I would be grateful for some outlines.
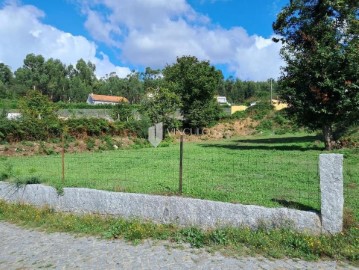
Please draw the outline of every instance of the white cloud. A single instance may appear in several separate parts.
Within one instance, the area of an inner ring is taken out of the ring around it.
[[[130,68],[118,67],[112,64],[106,55],[102,54],[102,58],[95,57],[97,48],[95,43],[88,40],[82,36],[75,36],[69,33],[64,32],[49,25],[44,24],[40,21],[45,15],[42,11],[32,6],[19,6],[15,2],[11,2],[0,9],[0,43],[0,61],[8,65],[14,70],[21,66],[26,55],[30,53],[39,54],[43,55],[46,59],[51,58],[59,59],[66,64],[75,64],[81,57],[86,61],[90,61],[96,64],[96,74],[100,77],[113,71],[119,72],[118,76],[125,76],[130,73]],[[116,28],[111,28],[112,32]]]
[[[127,67],[122,67],[116,66],[110,62],[109,57],[105,54],[103,52],[99,52],[102,57],[102,59],[100,59],[96,58],[93,62],[96,66],[96,70],[97,70],[101,71],[97,74],[100,75],[101,73],[101,77],[105,77],[106,75],[110,75],[111,72],[116,72],[117,76],[121,78],[125,78],[127,75],[131,73],[131,70]]]
[[[82,6],[82,10],[87,17],[85,25],[94,40],[102,42],[118,52],[123,62],[130,66],[139,66],[157,68],[162,68],[167,64],[172,64],[178,56],[187,55],[193,55],[202,60],[210,60],[211,64],[225,66],[238,77],[245,80],[265,80],[271,77],[275,78],[279,76],[280,67],[283,63],[279,56],[280,45],[273,43],[270,39],[255,35],[249,36],[245,29],[238,26],[228,29],[210,23],[210,18],[198,13],[184,0],[92,0],[82,1],[78,0]],[[40,22],[45,14],[34,6],[19,6],[13,2],[0,8],[0,61],[10,65],[14,70],[22,65],[23,60],[28,53],[40,54],[47,58],[56,58],[67,64],[74,63],[81,58],[96,64],[96,73],[99,78],[114,71],[122,78],[131,72],[129,68],[115,66],[106,54],[99,52],[96,44],[82,36],[76,36]]]
[[[108,44],[112,46],[116,46],[116,42],[112,40],[111,35],[111,33],[121,34],[121,32],[120,28],[113,24],[109,23],[102,23],[101,15],[97,13],[90,10],[87,12],[88,16],[85,25],[86,28],[91,30],[92,37],[96,40],[99,40]]]
[[[84,13],[88,15],[88,21],[96,19],[96,26],[92,28],[90,22],[85,25],[94,38],[109,45],[114,44],[119,48],[122,59],[126,63],[155,68],[162,68],[166,64],[170,64],[174,62],[177,56],[188,55],[194,55],[203,60],[210,60],[211,64],[225,65],[238,76],[242,79],[265,80],[271,77],[278,78],[280,67],[283,63],[279,56],[280,45],[274,43],[269,39],[255,35],[249,36],[245,29],[238,27],[228,29],[213,25],[208,17],[198,13],[184,0],[149,0],[145,1],[139,0],[87,0],[83,6]],[[103,37],[97,33],[97,29],[103,29]],[[108,16],[101,16],[104,7]]]
[[[282,61],[279,55],[279,52],[281,45],[276,43],[273,44],[270,39],[265,39],[261,37],[256,37],[254,43],[249,47],[237,48],[235,53],[234,58],[230,66],[231,70],[234,71],[237,76],[245,80],[253,79],[260,80],[265,80],[271,78],[277,78],[279,75],[280,66],[283,65]]]

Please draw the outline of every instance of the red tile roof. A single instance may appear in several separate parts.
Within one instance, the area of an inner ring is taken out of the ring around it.
[[[118,96],[110,96],[104,95],[90,94],[91,98],[95,101],[110,102],[118,103],[121,102],[128,102],[128,99],[124,97]]]

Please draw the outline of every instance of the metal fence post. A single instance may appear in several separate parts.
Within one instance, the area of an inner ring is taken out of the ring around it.
[[[182,186],[183,182],[183,135],[181,135],[180,140],[180,156],[179,173],[179,194],[182,194],[183,190]]]
[[[62,144],[61,158],[62,168],[62,183],[64,186],[65,180],[65,136],[67,132],[67,127],[65,127],[62,132],[61,136]]]
[[[64,155],[65,151],[64,147],[65,149],[64,142],[64,136],[62,133],[62,150],[61,154],[62,166],[62,182],[64,185],[65,177],[65,168]]]

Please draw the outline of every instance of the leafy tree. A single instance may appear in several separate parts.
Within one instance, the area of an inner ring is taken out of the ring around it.
[[[66,67],[60,60],[51,58],[45,62],[44,68],[47,75],[47,79],[46,88],[43,93],[46,94],[50,97],[51,100],[56,101],[65,100],[67,91],[68,85],[66,78],[67,76]]]
[[[163,72],[164,78],[167,83],[169,89],[173,90],[180,98],[181,102],[181,106],[180,108],[186,122],[189,126],[202,128],[212,124],[216,120],[218,119],[220,110],[214,97],[223,78],[221,71],[217,70],[207,61],[199,61],[196,57],[190,56],[184,56],[176,59],[178,60],[175,64],[166,66]]]
[[[67,92],[67,97],[69,101],[82,102],[86,101],[87,97],[89,93],[93,92],[93,86],[97,80],[94,73],[95,71],[95,65],[90,62],[86,63],[83,59],[77,61],[76,67],[69,65],[66,72],[68,76],[68,82],[69,88]]]
[[[133,119],[133,106],[127,102],[122,102],[114,106],[113,113],[113,118],[121,121],[125,121],[128,122],[128,121]]]
[[[127,76],[124,96],[128,99],[131,104],[135,103],[139,103],[142,96],[144,92],[143,85],[143,84],[140,79],[140,73],[136,72],[133,72]]]
[[[48,79],[47,75],[45,71],[45,58],[41,55],[28,54],[24,60],[23,66],[15,71],[16,80],[18,84],[22,84],[26,86],[27,89],[34,89],[38,90],[42,92],[46,90],[46,86]]]
[[[94,93],[106,95],[121,95],[117,93],[121,90],[122,87],[120,85],[122,84],[120,83],[121,79],[116,75],[114,76],[109,76],[103,77],[99,80],[97,82],[94,88]]]
[[[13,78],[14,80],[13,74],[10,68],[10,67],[3,63],[0,63],[0,81],[5,85],[9,85],[13,83]]]
[[[87,100],[88,94],[92,92],[92,88],[90,86],[86,85],[86,83],[82,81],[80,77],[76,76],[69,79],[69,85],[68,96],[68,100],[74,102],[83,102]]]
[[[46,96],[41,94],[38,90],[29,90],[26,96],[19,101],[19,108],[23,118],[25,119],[29,119],[33,120],[37,119],[42,120],[49,120],[49,121],[57,119],[57,115],[56,113],[57,109],[53,102]]]
[[[338,132],[345,130],[352,121],[357,121],[359,114],[359,43],[358,0],[292,0],[280,13],[273,25],[273,29],[281,37],[273,41],[283,43],[281,54],[287,65],[282,69],[283,73],[280,82],[280,95],[289,105],[289,111],[295,118],[298,123],[313,129],[322,129],[326,149],[331,150],[335,144]]]
[[[166,127],[171,128],[178,127],[179,123],[175,116],[176,112],[180,106],[180,99],[177,94],[171,91],[166,88],[158,88],[154,89],[149,87],[147,96],[142,102],[141,106],[142,112],[148,116],[153,125],[154,124],[162,122]]]
[[[22,115],[20,121],[16,121],[19,127],[14,130],[14,134],[10,136],[17,140],[45,140],[51,137],[55,136],[59,136],[61,130],[59,121],[56,113],[57,109],[54,103],[50,100],[48,96],[44,95],[38,90],[31,90],[27,92],[26,96],[20,99],[19,104],[19,108]],[[9,132],[4,133],[8,134]]]
[[[155,70],[149,67],[146,67],[145,72],[141,74],[144,86],[144,90],[146,91],[150,88],[154,89],[163,85],[163,77],[161,71],[162,70]]]
[[[96,80],[95,71],[96,70],[96,66],[92,63],[90,61],[86,63],[83,59],[81,59],[77,61],[76,68],[76,74],[86,86],[92,86],[93,84]]]

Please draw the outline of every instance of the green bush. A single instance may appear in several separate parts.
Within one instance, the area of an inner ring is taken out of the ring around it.
[[[113,150],[114,148],[114,143],[115,145],[114,141],[113,141],[111,136],[105,136],[103,139],[104,142],[106,146],[105,148],[108,150]]]
[[[248,108],[245,112],[246,112],[247,116],[255,120],[261,120],[272,111],[273,111],[273,107],[272,105],[268,103],[261,102],[257,104]]]
[[[91,136],[115,135],[119,135],[123,133],[125,128],[125,124],[120,122],[109,122],[105,119],[91,118],[79,118],[75,119],[70,119],[62,122],[62,125],[66,125],[68,132],[71,136],[79,137],[86,136],[84,137]]]
[[[12,142],[13,141],[21,141],[26,140],[30,141],[35,140],[46,140],[50,138],[58,136],[61,132],[61,128],[59,122],[47,121],[43,121],[39,119],[28,119],[14,120],[0,119],[0,139],[6,141]]]
[[[133,120],[129,121],[125,123],[125,129],[126,129],[131,133],[141,138],[147,138],[148,136],[148,129],[151,125],[150,121],[148,119],[144,118],[145,119],[137,120],[139,121]]]
[[[92,138],[90,137],[86,139],[86,146],[88,150],[93,150],[95,146],[95,140]]]
[[[89,119],[84,118],[76,119],[70,119],[65,121],[61,120],[57,120],[45,121],[41,119],[29,119],[14,120],[0,119],[0,140],[10,142],[27,140],[28,141],[40,140],[45,141],[60,137],[65,126],[66,126],[68,134],[75,137],[100,136],[105,134],[110,135],[117,135],[123,133],[125,125],[116,123],[116,124],[106,121],[108,120],[91,118]]]
[[[56,154],[55,150],[52,148],[54,147],[50,147],[50,148],[46,146],[46,144],[42,141],[40,142],[39,153],[43,154],[50,155]]]
[[[92,105],[85,102],[73,103],[69,103],[61,101],[60,101],[55,104],[61,109],[113,109],[114,107],[113,105],[109,104],[104,104]]]
[[[257,125],[257,130],[262,130],[260,131],[268,130],[272,130],[273,124],[272,120],[268,119],[264,119],[266,120],[262,120],[258,126]]]
[[[92,118],[81,118],[62,120],[56,118],[54,119],[22,118],[18,120],[9,120],[5,118],[0,118],[0,142],[33,141],[37,140],[44,141],[59,139],[66,128],[67,136],[76,138],[123,135],[129,134],[135,137],[147,138],[148,134],[148,129],[151,125],[146,118],[139,120],[132,120],[128,122],[114,121],[116,122],[110,122],[104,119]]]
[[[18,107],[18,100],[10,99],[0,99],[0,108],[9,109],[17,109]]]
[[[148,139],[140,138],[136,138],[133,140],[133,144],[130,146],[134,149],[138,149],[151,147],[151,146],[147,140]]]
[[[181,230],[180,229],[180,234],[185,242],[186,242],[190,243],[191,247],[199,248],[204,246],[205,244],[205,236],[206,236],[203,230],[201,230],[195,227],[190,227],[192,228],[185,228]]]
[[[278,125],[282,125],[286,123],[287,121],[288,123],[288,119],[285,118],[283,114],[280,113],[280,111],[276,113],[273,118],[274,122],[278,124]]]
[[[238,111],[233,114],[231,116],[232,119],[243,119],[247,118],[247,114],[248,115],[246,111]]]

